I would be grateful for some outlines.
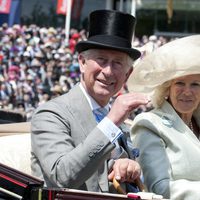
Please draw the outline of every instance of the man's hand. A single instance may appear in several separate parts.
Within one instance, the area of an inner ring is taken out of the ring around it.
[[[122,182],[134,182],[135,179],[139,177],[141,173],[141,169],[139,165],[136,161],[127,158],[124,158],[116,160],[113,166],[113,168],[111,172],[108,176],[108,178],[111,182],[115,176],[115,178],[116,180]]]
[[[110,111],[107,116],[112,122],[118,126],[128,117],[130,113],[140,105],[145,105],[150,102],[147,96],[141,93],[126,93],[128,94],[121,95],[117,97],[112,106]]]

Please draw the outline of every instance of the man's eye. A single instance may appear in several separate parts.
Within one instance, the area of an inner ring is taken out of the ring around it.
[[[99,60],[105,60],[103,59],[105,58],[101,57],[96,58]]]
[[[120,61],[116,61],[115,63],[121,65],[122,63]]]
[[[103,61],[106,60],[102,57],[98,57],[97,60],[99,61]]]
[[[99,57],[95,60],[99,63],[102,64],[106,62],[106,59],[102,57]]]
[[[118,61],[115,61],[113,62],[115,66],[121,67],[123,65],[122,62]]]

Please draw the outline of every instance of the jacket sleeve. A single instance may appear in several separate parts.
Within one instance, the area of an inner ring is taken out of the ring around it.
[[[170,163],[166,152],[164,140],[157,135],[153,131],[146,128],[139,128],[136,135],[134,137],[134,143],[140,150],[140,155],[138,160],[140,164],[143,171],[145,185],[146,185],[149,192],[154,192],[154,193],[163,195],[165,199],[166,198],[174,200],[189,200],[198,199],[200,196],[200,181],[191,181],[184,179],[172,180],[169,175],[173,176]]]
[[[138,159],[138,161],[140,164],[143,172],[145,185],[146,185],[149,192],[154,192],[154,193],[163,195],[165,198],[169,198],[170,194],[170,178],[169,174],[170,166],[168,158],[166,153],[164,141],[150,130],[146,128],[140,128],[135,132],[137,133],[134,138],[135,139],[132,138],[134,144],[140,151],[140,155]]]
[[[70,122],[73,120],[70,115],[66,115],[61,107],[57,106],[56,108],[50,109],[47,107],[37,111],[34,115],[32,119],[32,132],[31,136],[32,144],[32,152],[36,157],[43,171],[44,176],[46,176],[51,183],[52,186],[61,187],[79,188],[83,183],[97,171],[98,167],[104,164],[104,162],[108,157],[114,146],[102,132],[98,128],[94,127],[88,135],[80,134],[83,131],[80,127],[78,133],[75,137],[79,137],[78,141],[83,141],[78,144],[75,143],[77,138],[73,138],[71,134],[72,128]],[[80,126],[77,122],[76,127]],[[33,168],[33,162],[32,164],[32,170]]]

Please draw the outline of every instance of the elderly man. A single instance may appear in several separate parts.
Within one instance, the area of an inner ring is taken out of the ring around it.
[[[115,192],[112,183],[113,177],[120,182],[131,183],[140,176],[140,166],[132,158],[130,138],[126,127],[122,122],[127,118],[131,111],[141,104],[145,105],[148,101],[146,97],[140,94],[130,94],[121,95],[117,98],[112,106],[109,103],[111,97],[119,91],[130,75],[133,70],[133,61],[140,57],[140,52],[130,47],[135,24],[135,18],[131,15],[116,11],[106,10],[98,10],[90,13],[90,23],[88,40],[79,42],[76,47],[79,54],[78,58],[81,72],[81,81],[67,93],[48,102],[39,107],[32,118],[32,171],[34,175],[45,180],[47,187],[63,187],[100,192]]]

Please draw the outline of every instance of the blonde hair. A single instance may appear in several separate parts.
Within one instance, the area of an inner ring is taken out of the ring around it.
[[[164,101],[164,100],[168,98],[169,93],[169,89],[171,85],[172,80],[168,81],[157,87],[156,88],[152,96],[152,103],[153,107],[158,108],[160,108]]]

